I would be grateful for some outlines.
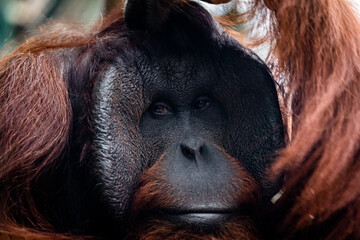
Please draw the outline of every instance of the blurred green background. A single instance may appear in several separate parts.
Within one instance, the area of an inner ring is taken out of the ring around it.
[[[90,25],[98,21],[100,17],[113,8],[117,4],[121,2],[121,0],[0,0],[0,49],[6,44],[10,49],[23,41],[26,36],[29,35],[32,30],[45,23],[52,20],[70,22],[74,21]]]

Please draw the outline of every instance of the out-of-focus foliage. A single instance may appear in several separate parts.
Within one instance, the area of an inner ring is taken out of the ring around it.
[[[105,10],[109,10],[118,0],[55,0],[0,0],[0,49],[5,43],[10,48],[22,42],[25,36],[30,34],[30,31],[49,21],[76,21],[91,25],[98,20],[104,12]]]

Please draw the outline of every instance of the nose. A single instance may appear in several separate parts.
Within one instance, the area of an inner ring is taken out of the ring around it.
[[[181,152],[187,159],[194,160],[199,156],[201,155],[204,147],[204,142],[201,140],[200,139],[191,137],[192,138],[188,138],[185,140],[180,144]]]

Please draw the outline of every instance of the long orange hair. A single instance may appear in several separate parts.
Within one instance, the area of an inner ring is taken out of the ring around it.
[[[330,239],[339,239],[360,238],[360,90],[360,18],[351,2],[342,0],[304,0],[300,1],[286,0],[256,0],[252,12],[270,21],[267,37],[270,41],[272,54],[269,62],[281,87],[287,115],[289,141],[273,168],[271,174],[277,175],[285,172],[286,182],[274,206],[284,214],[278,229],[286,239],[296,237],[301,231],[316,232],[320,227],[325,229],[319,238]]]

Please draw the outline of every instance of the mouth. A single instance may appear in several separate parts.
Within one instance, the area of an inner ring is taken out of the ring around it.
[[[168,220],[178,223],[183,223],[201,225],[210,225],[219,224],[228,221],[233,217],[239,214],[236,209],[227,209],[205,208],[201,208],[197,209],[162,209],[157,211],[157,215]]]
[[[199,212],[189,212],[191,213],[186,213],[175,215],[177,216],[172,216],[172,217],[177,219],[177,221],[196,224],[203,224],[210,225],[217,224],[228,221],[230,218],[236,214],[229,213],[225,213]]]

